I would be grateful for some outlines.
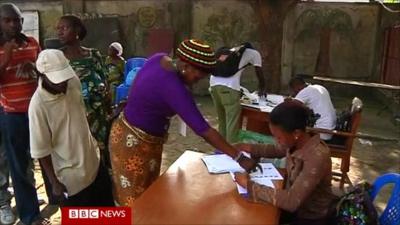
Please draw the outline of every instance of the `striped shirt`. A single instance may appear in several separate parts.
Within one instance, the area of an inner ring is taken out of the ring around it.
[[[37,86],[36,78],[28,77],[30,78],[19,78],[16,76],[18,68],[24,63],[28,62],[35,63],[35,62],[40,51],[40,47],[36,40],[29,36],[27,41],[28,45],[17,49],[13,50],[12,58],[9,63],[5,71],[5,73],[0,75],[0,102],[5,112],[20,112],[24,113],[28,111],[29,102]],[[4,54],[3,46],[0,46],[0,59],[3,58]]]

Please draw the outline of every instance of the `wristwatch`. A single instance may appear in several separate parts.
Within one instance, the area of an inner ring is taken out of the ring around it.
[[[245,156],[242,152],[238,152],[240,153],[235,157],[234,158],[235,161],[238,162],[239,162],[239,161],[242,157],[246,157]]]

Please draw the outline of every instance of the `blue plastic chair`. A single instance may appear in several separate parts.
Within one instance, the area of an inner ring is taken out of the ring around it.
[[[127,99],[129,92],[130,86],[132,85],[133,81],[135,78],[137,73],[146,62],[148,60],[145,58],[135,57],[137,58],[132,58],[128,59],[125,65],[124,76],[124,82],[117,87],[116,88],[116,93],[115,97],[114,104],[118,104],[122,101]]]
[[[373,185],[371,193],[371,198],[373,201],[383,186],[393,183],[395,185],[392,191],[391,196],[389,200],[385,209],[379,218],[380,225],[400,225],[400,174],[394,173],[389,173],[381,176],[376,179]]]
[[[134,58],[132,58],[128,59],[125,65],[124,76],[124,80],[125,80],[128,74],[133,68],[138,67],[140,68],[143,67],[143,66],[147,60],[146,58],[136,57]]]
[[[126,86],[125,84],[120,84],[116,89],[115,101],[114,104],[118,104],[122,101],[127,99],[129,92],[129,90],[130,86]]]
[[[138,72],[141,68],[142,67],[134,67],[127,75],[125,79],[124,83],[126,86],[130,86],[132,85],[135,78]]]

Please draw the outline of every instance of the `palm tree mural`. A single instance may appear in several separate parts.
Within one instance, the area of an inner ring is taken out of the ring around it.
[[[325,8],[323,9],[310,9],[306,10],[299,16],[295,26],[296,28],[296,38],[300,38],[315,37],[319,37],[319,50],[318,55],[316,61],[314,72],[318,74],[330,75],[332,71],[330,63],[330,46],[332,31],[344,38],[349,38],[352,43],[352,35],[351,35],[354,30],[351,17],[345,12],[339,9],[331,9]]]
[[[203,38],[209,43],[215,46],[217,43],[221,43],[225,46],[233,46],[240,43],[245,41],[249,41],[254,39],[254,33],[257,25],[253,23],[250,24],[245,22],[240,11],[236,10],[229,10],[225,8],[218,13],[212,15],[208,18],[206,23],[202,30],[203,32]]]

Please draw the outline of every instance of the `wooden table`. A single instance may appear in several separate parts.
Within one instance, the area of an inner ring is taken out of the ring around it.
[[[279,209],[271,205],[266,205],[251,203],[239,195],[237,191],[236,186],[229,174],[210,175],[201,159],[202,153],[189,151],[185,151],[183,155],[161,176],[135,201],[133,209],[133,216],[134,224],[227,224],[266,224],[270,225],[279,223],[279,217],[280,213]],[[282,188],[283,181],[275,183],[278,188]]]
[[[259,109],[252,107],[242,105],[240,122],[239,122],[241,130],[247,130],[256,132],[267,135],[271,135],[271,132],[269,128],[269,120],[270,122],[269,114],[268,112],[264,112]]]

